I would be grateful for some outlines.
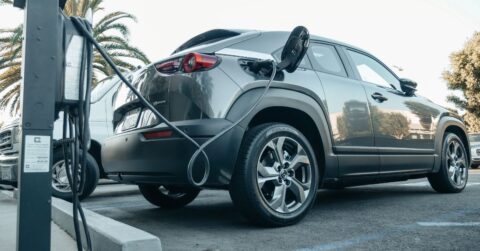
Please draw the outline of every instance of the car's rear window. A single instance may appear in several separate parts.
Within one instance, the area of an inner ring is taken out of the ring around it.
[[[216,30],[211,30],[204,33],[198,35],[192,38],[183,44],[175,50],[172,54],[191,48],[195,46],[204,45],[214,43],[219,41],[237,36],[241,34],[242,33],[230,30],[218,29],[214,29]]]

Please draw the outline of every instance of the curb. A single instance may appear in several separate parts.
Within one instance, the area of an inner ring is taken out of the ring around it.
[[[160,239],[153,235],[146,232],[130,226],[107,217],[102,216],[87,209],[83,209],[89,227],[92,244],[92,249],[97,251],[116,251],[157,250],[162,250]],[[73,225],[72,204],[66,201],[52,197],[52,220],[72,237],[75,238],[74,226]],[[86,245],[84,236],[81,237],[85,248]],[[82,235],[83,233],[83,227],[81,227]]]
[[[16,190],[12,191],[10,190],[0,190],[0,192],[12,199],[16,200],[17,198],[17,194]]]
[[[92,243],[92,249],[96,251],[140,251],[144,250],[153,251],[162,251],[160,238],[146,232],[104,216],[103,216],[84,208],[83,210],[88,222]],[[75,240],[75,235],[73,223],[73,216],[72,203],[56,198],[52,197],[52,221],[71,236]],[[13,199],[17,198],[16,190],[12,191],[0,190],[4,194]],[[82,233],[82,242],[84,247],[86,247],[85,237],[83,234],[83,228],[80,221],[80,225]]]

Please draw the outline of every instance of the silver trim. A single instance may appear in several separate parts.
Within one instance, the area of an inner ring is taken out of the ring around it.
[[[223,55],[241,57],[252,58],[266,60],[274,60],[273,56],[269,54],[265,53],[254,52],[252,51],[237,49],[228,48],[224,48],[216,52],[217,55]]]

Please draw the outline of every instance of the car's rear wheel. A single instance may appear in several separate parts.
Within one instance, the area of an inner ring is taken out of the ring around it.
[[[162,185],[141,184],[139,187],[140,191],[147,201],[148,201],[154,205],[167,209],[177,209],[183,207],[192,202],[198,195],[201,190],[196,188],[190,187],[186,187],[168,186]]]
[[[67,172],[63,152],[60,148],[55,150],[53,155],[52,176],[52,195],[55,197],[70,201],[72,201],[73,194],[67,176]],[[95,189],[98,183],[99,177],[99,169],[97,164],[95,160],[91,155],[87,153],[86,160],[86,173],[84,181],[81,178],[82,176],[80,172],[77,178],[80,182],[84,182],[83,192],[79,197],[80,200],[84,199],[90,195]]]
[[[296,129],[288,125],[276,123],[257,126],[247,132],[241,147],[235,172],[230,185],[230,195],[235,205],[247,218],[255,223],[265,226],[284,226],[293,224],[301,220],[312,206],[315,200],[319,177],[314,152],[307,139]]]
[[[466,152],[466,149],[461,139],[456,135],[452,133],[449,133],[445,136],[442,151],[442,161],[440,170],[436,173],[430,174],[428,179],[433,189],[441,193],[457,193],[462,191],[465,187],[468,180],[468,156]]]
[[[472,170],[473,169],[476,169],[480,166],[478,165],[471,165]]]

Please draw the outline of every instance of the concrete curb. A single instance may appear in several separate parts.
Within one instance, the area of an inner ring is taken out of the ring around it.
[[[9,197],[12,199],[15,199],[16,201],[17,197],[17,193],[16,191],[18,190],[0,190],[0,192]]]
[[[107,217],[102,216],[87,209],[83,209],[88,222],[92,243],[93,250],[98,251],[140,251],[144,250],[153,251],[162,250],[161,243],[159,238],[146,232],[117,221]],[[52,221],[71,236],[75,240],[75,235],[73,223],[73,216],[72,203],[52,197]],[[16,189],[15,191],[0,190],[4,194],[15,200],[17,197]],[[86,248],[85,239],[82,226],[82,242]]]
[[[146,232],[106,217],[102,216],[87,209],[83,209],[86,217],[89,228],[92,241],[92,248],[96,251],[108,251],[153,250],[162,250],[161,243],[159,238]],[[72,204],[63,200],[52,197],[52,220],[75,239],[73,220]],[[82,240],[85,248],[85,238],[83,235]]]

